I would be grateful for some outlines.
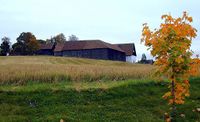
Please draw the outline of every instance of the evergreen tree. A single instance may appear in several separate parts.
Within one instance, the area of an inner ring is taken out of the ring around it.
[[[4,37],[0,40],[2,40],[2,43],[0,47],[1,51],[0,49],[0,55],[7,56],[5,55],[9,54],[10,50],[10,46],[11,42],[10,44],[10,38],[6,37]]]

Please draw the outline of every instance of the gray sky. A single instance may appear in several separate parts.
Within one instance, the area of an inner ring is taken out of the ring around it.
[[[147,57],[150,58],[151,57],[145,47],[140,43],[142,24],[147,22],[152,29],[159,27],[161,20],[161,15],[171,13],[171,15],[176,17],[181,16],[183,11],[187,11],[192,16],[194,20],[193,25],[196,29],[200,31],[200,0],[0,0],[1,7],[0,8],[0,37],[7,36],[11,38],[12,43],[16,42],[16,38],[18,37],[21,32],[31,32],[39,39],[46,39],[50,37],[60,33],[64,33],[66,37],[72,34],[76,35],[81,39],[100,39],[107,42],[112,43],[127,43],[134,42],[136,46],[136,50],[138,55],[138,59],[140,59],[142,53],[146,53]],[[198,35],[196,39],[195,38],[192,45],[192,49],[196,54],[200,54],[200,34],[198,31]]]

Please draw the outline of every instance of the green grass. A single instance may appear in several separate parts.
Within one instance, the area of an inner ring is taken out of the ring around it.
[[[69,121],[75,121],[96,122],[109,121],[152,122],[160,122],[164,121],[163,117],[164,113],[170,111],[166,101],[162,99],[162,95],[168,90],[167,87],[168,82],[156,82],[149,79],[153,79],[152,75],[155,67],[151,65],[145,65],[135,64],[113,61],[96,60],[76,58],[42,56],[14,56],[12,57],[0,57],[0,122],[13,122],[17,121],[22,122],[26,121],[33,122],[40,122],[47,121],[58,122],[61,118],[68,122]],[[200,121],[200,114],[195,110],[200,107],[200,78],[193,79],[191,81],[191,96],[187,99],[185,105],[177,106],[178,112],[178,122],[193,122]],[[180,114],[185,114],[185,118],[180,117]]]
[[[160,83],[147,80],[128,80],[124,81],[117,81],[95,82],[69,82],[47,83],[36,83],[30,82],[25,85],[0,85],[0,121],[4,122],[20,121],[18,122],[27,121],[34,122],[41,121],[39,122],[47,121],[58,122],[61,118],[68,122],[69,121],[80,121],[91,122],[98,121],[96,122],[109,121],[120,121],[124,122],[128,121],[133,122],[163,122],[163,114],[169,111],[169,107],[166,102],[162,99],[162,95],[167,91],[167,82],[160,82]],[[178,106],[179,114],[178,116],[182,113],[185,114],[185,118],[179,117],[177,121],[184,122],[193,122],[200,121],[200,113],[191,111],[194,109],[200,108],[200,79],[196,78],[191,80],[191,96],[187,99],[185,104],[181,106]]]

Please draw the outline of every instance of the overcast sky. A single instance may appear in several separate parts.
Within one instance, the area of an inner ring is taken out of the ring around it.
[[[147,22],[152,29],[159,27],[161,20],[161,15],[170,13],[171,15],[176,17],[181,16],[183,11],[187,11],[192,16],[194,20],[193,25],[196,29],[200,31],[200,0],[0,0],[0,37],[7,36],[11,38],[11,42],[14,43],[21,32],[31,32],[39,39],[46,39],[50,37],[60,33],[64,33],[67,38],[70,34],[74,34],[80,38],[78,39],[100,39],[107,42],[112,43],[135,43],[138,56],[140,60],[142,53],[146,53],[147,57],[150,58],[151,57],[145,47],[140,43],[142,24]],[[198,31],[198,35],[196,39],[195,38],[192,45],[192,49],[196,54],[200,54],[200,34]]]

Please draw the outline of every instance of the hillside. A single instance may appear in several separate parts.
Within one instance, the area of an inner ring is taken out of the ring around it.
[[[9,57],[0,57],[0,84],[24,84],[31,81],[38,82],[49,82],[72,81],[90,81],[113,80],[119,80],[134,79],[138,79],[145,78],[150,76],[153,69],[153,65],[146,65],[134,64],[122,62],[113,61],[97,60],[88,59],[74,58],[59,57],[43,56],[13,56]]]
[[[131,63],[109,61],[74,58],[59,57],[39,56],[21,56],[17,57],[0,57],[0,121],[12,122],[19,121],[32,121],[36,122],[49,121],[58,121],[63,118],[66,121],[83,121],[87,122],[102,121],[115,121],[146,122],[162,122],[164,113],[170,111],[166,101],[162,100],[162,96],[167,90],[168,82],[160,82],[151,80],[154,69],[153,65],[129,64]],[[200,83],[200,78],[193,78],[191,81],[191,95],[184,105],[178,107],[178,121],[187,122],[200,121],[200,115],[196,108],[200,108],[200,89],[199,91]],[[185,117],[180,117],[181,113],[185,115]]]
[[[124,81],[115,82],[117,81],[93,82],[76,82],[44,83],[30,83],[26,85],[20,86],[6,85],[0,86],[0,121],[10,122],[23,121],[27,121],[40,122],[47,121],[58,122],[62,117],[66,122],[70,121],[75,122],[79,121],[83,122],[108,121],[116,121],[123,122],[121,121],[134,122],[163,122],[163,116],[165,112],[169,111],[169,107],[166,102],[162,99],[162,95],[167,91],[167,83],[163,82],[163,83],[154,82],[149,80],[128,80]],[[179,112],[178,117],[178,122],[198,122],[200,119],[200,114],[196,110],[200,105],[199,98],[200,100],[200,83],[200,79],[191,79],[191,95],[184,105],[178,107]],[[181,113],[185,115],[185,117],[180,117]]]

